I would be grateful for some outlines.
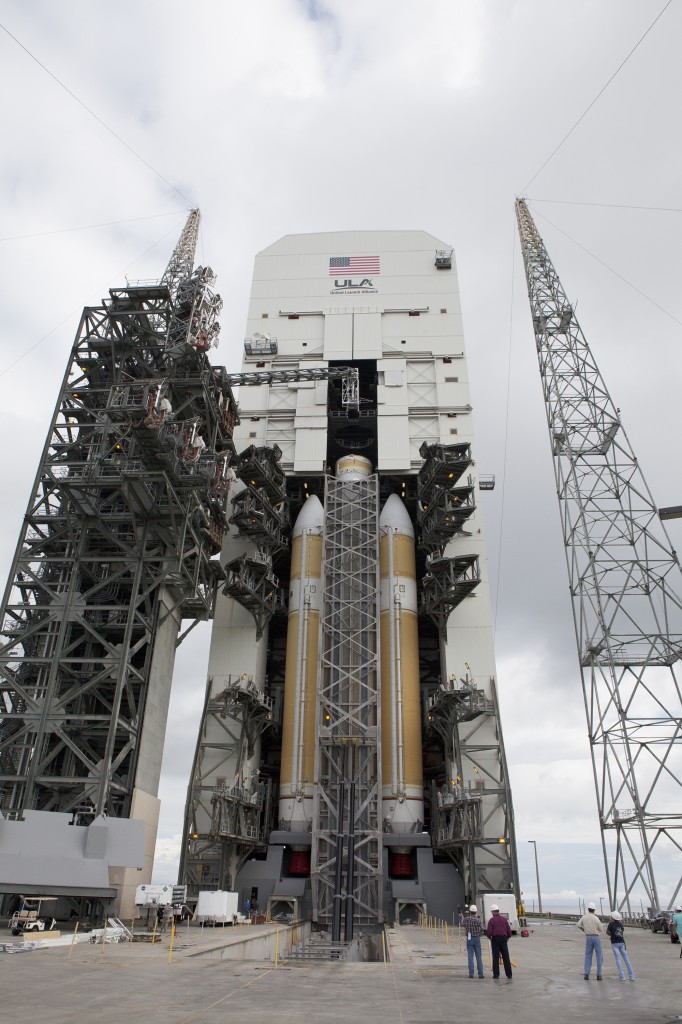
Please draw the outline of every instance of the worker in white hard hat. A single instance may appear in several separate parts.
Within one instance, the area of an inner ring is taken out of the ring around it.
[[[602,973],[603,959],[601,937],[603,930],[602,922],[595,912],[596,908],[595,903],[591,902],[587,904],[587,911],[577,923],[577,927],[585,933],[586,939],[584,963],[584,979],[589,980],[593,954],[596,954],[597,966],[597,980],[601,981],[603,977]]]
[[[609,935],[619,977],[621,981],[625,980],[623,965],[627,969],[629,980],[634,982],[635,978],[634,971],[629,959],[624,939],[624,927],[621,915],[616,909],[610,912],[610,920],[606,928],[606,933]]]
[[[481,945],[481,938],[483,926],[475,904],[471,904],[462,919],[462,925],[465,930],[469,978],[474,978],[474,958],[479,979],[484,978]]]
[[[499,981],[500,961],[500,956],[503,962],[505,973],[508,983],[512,981],[512,970],[508,947],[508,941],[512,933],[508,918],[500,914],[499,906],[493,903],[490,908],[492,915],[487,924],[486,933],[491,943],[493,979]]]

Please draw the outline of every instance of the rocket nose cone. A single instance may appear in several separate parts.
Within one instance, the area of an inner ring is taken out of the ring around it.
[[[323,529],[324,520],[324,508],[317,495],[310,495],[304,503],[300,512],[295,522],[293,532],[294,537],[301,534],[305,530]]]
[[[415,535],[411,520],[403,502],[397,494],[391,494],[387,500],[380,515],[380,529],[390,528],[395,529],[413,538]]]

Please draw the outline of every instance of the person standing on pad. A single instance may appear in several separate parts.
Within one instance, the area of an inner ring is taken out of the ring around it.
[[[484,979],[481,946],[482,922],[477,912],[477,906],[472,904],[462,919],[462,924],[465,929],[469,979],[474,977],[474,956],[476,961],[476,965],[479,978]]]
[[[634,971],[630,962],[626,948],[624,938],[624,927],[620,913],[615,910],[610,913],[610,921],[606,928],[606,932],[609,936],[616,963],[618,974],[621,981],[625,980],[623,969],[623,963],[627,969],[629,980],[634,982],[635,978]]]
[[[601,921],[595,912],[596,908],[593,902],[587,904],[587,913],[583,915],[577,923],[577,927],[585,933],[586,938],[584,962],[584,980],[589,980],[593,954],[596,954],[597,966],[597,980],[601,981],[603,977],[602,973],[603,959],[601,940],[601,935],[603,928]]]
[[[499,980],[499,962],[501,954],[508,983],[512,981],[512,971],[508,948],[508,940],[512,934],[508,919],[500,915],[499,908],[496,904],[491,904],[492,917],[488,921],[486,932],[487,936],[491,942],[492,950],[492,958],[493,980]]]

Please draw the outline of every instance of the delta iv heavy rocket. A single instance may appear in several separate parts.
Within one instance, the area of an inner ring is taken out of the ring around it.
[[[256,257],[242,370],[273,374],[274,384],[241,388],[230,524],[220,557],[225,579],[212,630],[206,702],[188,794],[180,871],[191,901],[203,889],[230,889],[279,919],[310,919],[337,938],[390,921],[414,921],[424,912],[449,920],[459,906],[486,893],[518,892],[512,811],[498,703],[480,494],[486,485],[478,475],[453,249],[423,231],[389,231],[287,236]],[[347,379],[325,379],[325,370],[353,367],[359,385],[354,391]]]

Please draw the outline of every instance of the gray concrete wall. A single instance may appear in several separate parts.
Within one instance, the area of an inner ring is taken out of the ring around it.
[[[292,926],[274,925],[265,932],[261,926],[254,934],[249,934],[249,926],[239,930],[236,937],[231,933],[227,942],[223,941],[191,955],[194,957],[207,957],[213,959],[274,960],[277,946],[279,956],[298,945],[307,941],[311,933],[311,922],[302,922]]]

